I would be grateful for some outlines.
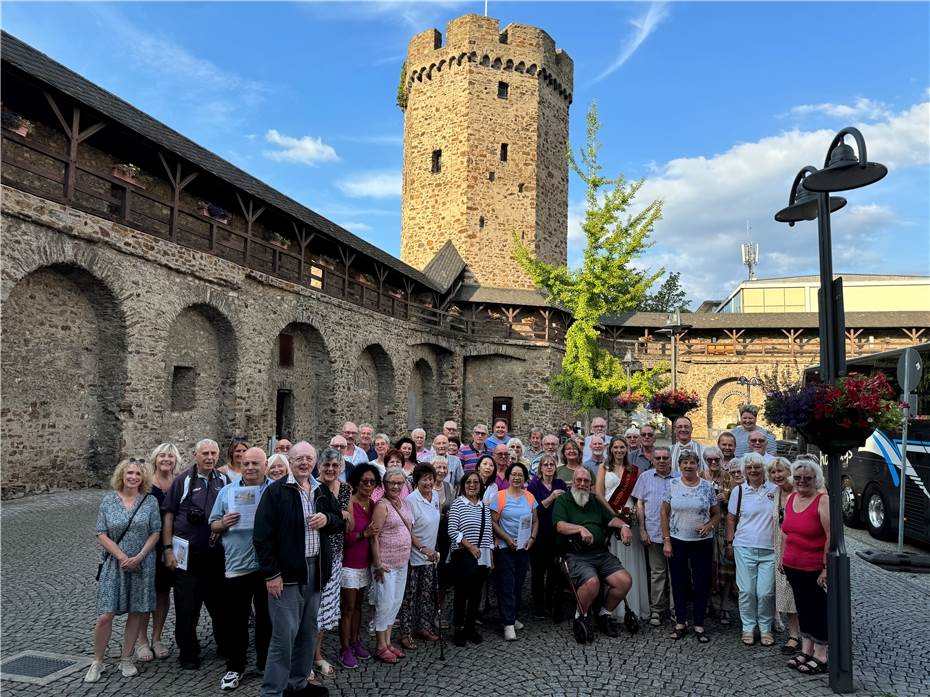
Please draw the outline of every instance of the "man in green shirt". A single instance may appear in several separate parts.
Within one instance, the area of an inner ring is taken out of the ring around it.
[[[628,545],[633,538],[627,524],[615,516],[601,501],[591,494],[591,472],[584,467],[578,467],[574,472],[571,487],[571,495],[558,497],[553,505],[552,519],[559,539],[570,580],[575,589],[578,606],[573,626],[575,637],[579,644],[594,639],[590,609],[601,590],[601,583],[605,586],[603,601],[597,620],[598,627],[608,638],[619,635],[613,623],[612,612],[624,598],[632,586],[631,576],[608,548],[607,543],[611,529],[621,529],[621,540]]]

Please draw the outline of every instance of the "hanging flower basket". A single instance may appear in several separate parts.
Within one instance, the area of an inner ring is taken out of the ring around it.
[[[689,392],[681,388],[658,391],[654,394],[647,403],[646,408],[655,413],[660,413],[673,422],[690,411],[700,406],[701,402],[696,392],[693,390]]]
[[[614,400],[617,406],[625,412],[629,414],[636,410],[643,402],[643,397],[640,393],[627,391],[620,394]]]
[[[765,416],[768,423],[797,429],[808,441],[826,453],[844,453],[851,449],[860,447],[874,430],[894,430],[900,426],[903,418],[898,403],[894,401],[895,391],[883,373],[870,376],[854,374],[840,378],[833,384],[813,384],[769,393],[765,402]]]

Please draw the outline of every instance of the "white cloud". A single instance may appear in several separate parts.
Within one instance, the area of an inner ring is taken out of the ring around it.
[[[761,245],[761,263],[756,273],[761,277],[816,273],[818,262],[816,222],[801,223],[792,228],[775,222],[772,215],[787,204],[790,184],[799,169],[806,164],[820,165],[835,131],[823,129],[814,131],[793,130],[734,146],[722,153],[676,159],[657,165],[634,202],[640,207],[657,198],[664,200],[664,213],[651,236],[656,244],[643,255],[642,265],[680,271],[693,306],[707,298],[722,298],[747,276],[741,263],[739,244],[747,240],[746,221],[751,221],[751,239]],[[916,188],[926,185],[926,167],[930,161],[930,102],[923,102],[877,123],[860,127],[867,142],[869,159],[887,164],[891,173],[885,182],[870,188],[844,193],[851,203],[833,216],[834,268],[839,272],[889,272],[890,229],[899,235],[906,217],[890,199],[896,191],[891,178],[914,185],[914,177],[902,170],[920,168]],[[577,258],[584,240],[569,227],[569,258]],[[926,259],[929,253],[926,235],[914,234],[915,255]]]
[[[114,44],[114,51],[139,71],[132,77],[146,85],[144,101],[149,102],[145,110],[162,116],[167,111],[192,113],[196,119],[217,128],[229,128],[240,124],[247,109],[260,103],[269,91],[267,86],[259,82],[247,79],[222,68],[169,39],[149,32],[135,25],[114,8],[104,5],[93,5],[92,10]]]
[[[874,121],[891,117],[893,113],[886,104],[862,97],[857,97],[852,104],[838,104],[828,103],[799,105],[791,108],[789,115],[802,116],[813,114],[819,114],[834,118],[846,120],[854,119]]]
[[[372,227],[366,223],[360,222],[343,222],[339,224],[344,228],[356,234],[359,234],[372,231]]]
[[[269,129],[265,135],[265,141],[280,148],[276,150],[267,150],[263,152],[264,156],[274,161],[304,164],[313,166],[320,162],[339,161],[338,155],[333,147],[322,142],[321,137],[303,136],[299,138],[284,135],[273,129]]]
[[[634,18],[629,21],[634,30],[632,34],[627,40],[616,59],[592,81],[596,83],[610,75],[624,65],[662,21],[668,17],[669,11],[666,3],[660,2],[658,3],[651,3],[646,12]]]
[[[381,198],[400,197],[402,188],[402,175],[398,172],[366,172],[337,182],[338,188],[347,196],[354,198]]]

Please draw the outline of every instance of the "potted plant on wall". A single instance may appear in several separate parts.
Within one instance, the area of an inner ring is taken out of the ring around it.
[[[660,413],[673,422],[690,411],[700,406],[701,402],[695,390],[689,392],[681,388],[657,391],[652,396],[646,406],[649,411]]]
[[[131,163],[120,163],[113,166],[112,171],[112,176],[122,180],[136,187],[144,189],[145,186],[142,180],[142,168]]]
[[[198,204],[199,211],[203,216],[211,218],[225,224],[229,224],[229,212],[221,207],[206,201],[201,200]]]
[[[268,238],[268,242],[272,245],[284,250],[288,250],[290,248],[291,240],[285,237],[278,232],[272,231]]]
[[[2,127],[23,137],[28,137],[33,127],[32,123],[21,116],[17,113],[9,110],[3,110],[0,114],[2,117]]]
[[[802,386],[790,386],[785,389],[769,392],[765,401],[765,417],[770,424],[797,429],[808,442],[816,445],[824,453],[844,453],[853,448],[861,446],[874,430],[893,430],[900,427],[903,418],[901,409],[895,399],[895,390],[882,372],[872,376],[853,374],[842,377],[832,384],[819,383]]]

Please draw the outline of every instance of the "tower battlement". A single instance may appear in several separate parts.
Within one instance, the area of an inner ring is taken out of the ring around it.
[[[521,24],[509,24],[502,30],[497,19],[470,14],[448,22],[445,40],[436,28],[419,33],[409,42],[406,62],[403,201],[401,245],[401,259],[422,270],[449,239],[481,286],[530,288],[533,282],[512,257],[514,233],[539,259],[558,264],[566,263],[568,174],[567,159],[568,114],[573,88],[573,61],[544,30]]]
[[[448,22],[445,44],[441,32],[434,28],[415,35],[408,44],[406,89],[410,92],[416,82],[431,79],[435,73],[469,62],[501,71],[512,71],[538,78],[570,103],[573,89],[573,61],[544,30],[527,25],[510,23],[501,32],[499,20],[470,13]]]

